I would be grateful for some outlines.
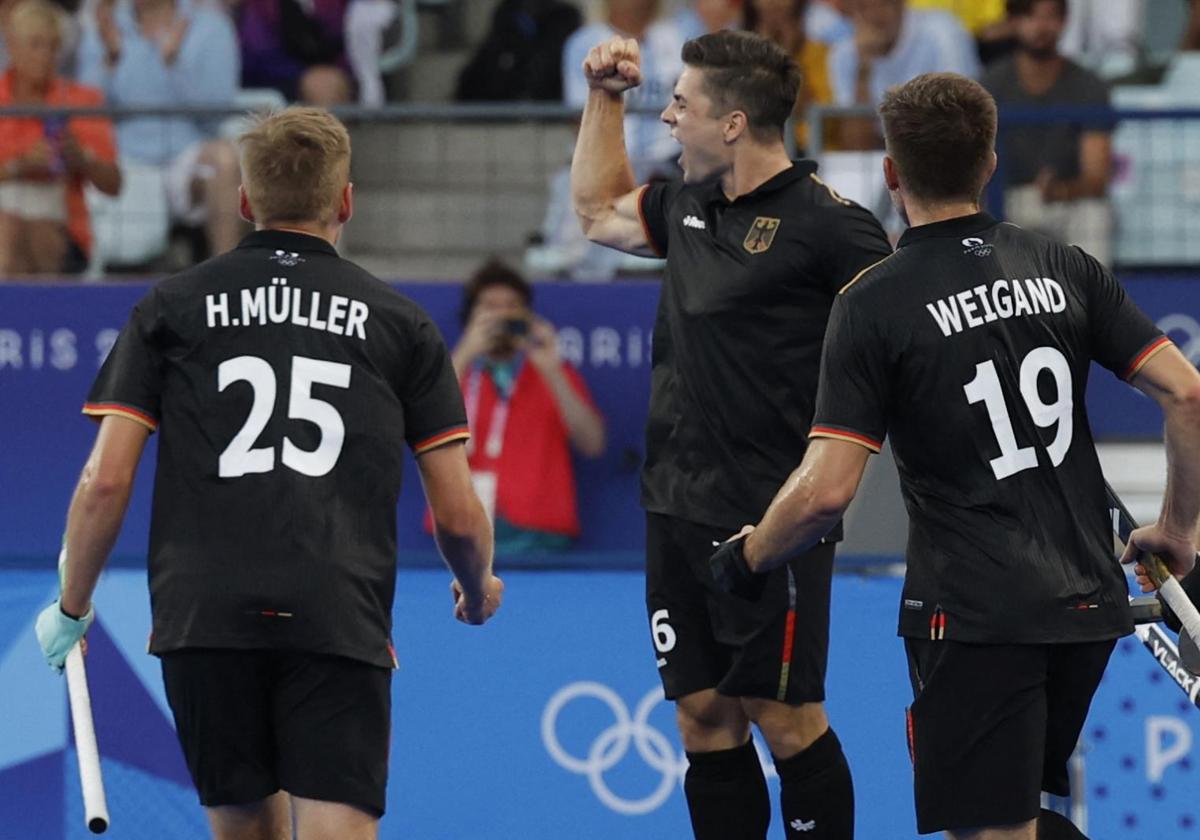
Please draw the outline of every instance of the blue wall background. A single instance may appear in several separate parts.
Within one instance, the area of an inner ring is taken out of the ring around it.
[[[642,584],[639,567],[643,522],[635,500],[649,377],[649,339],[658,292],[655,284],[538,287],[538,309],[558,325],[565,354],[580,366],[609,422],[610,447],[603,459],[578,466],[585,536],[578,550],[558,559],[558,567],[580,571],[509,572],[505,611],[486,628],[465,628],[449,617],[445,572],[406,569],[401,575],[396,605],[396,642],[402,665],[394,680],[393,773],[384,838],[524,840],[597,839],[661,840],[686,836],[687,817],[680,787],[681,755],[668,704],[656,702],[658,686],[642,608]],[[36,612],[54,597],[53,560],[71,490],[95,431],[78,411],[97,367],[144,286],[0,286],[0,764],[0,840],[84,837],[63,681],[43,665],[31,629]],[[149,618],[143,570],[153,457],[144,464],[114,566],[102,581],[88,661],[115,838],[203,838],[204,824],[176,747],[155,660],[144,653]],[[1094,838],[1199,837],[1194,760],[1197,714],[1135,641],[1122,641],[1085,729],[1090,833]],[[915,836],[902,712],[908,697],[901,645],[893,636],[898,580],[841,576],[836,580],[829,688],[831,715],[856,770],[860,838],[906,840]],[[1200,284],[1167,277],[1131,279],[1129,291],[1196,361],[1200,356]],[[1161,432],[1156,408],[1105,372],[1097,371],[1088,397],[1093,423],[1100,437],[1155,439]],[[398,515],[404,565],[435,563],[428,537],[420,530],[420,488],[411,469]],[[457,336],[458,289],[443,285],[402,286],[431,312],[452,342]]]
[[[57,544],[70,494],[94,435],[93,425],[78,413],[99,365],[132,306],[148,287],[146,285],[40,286],[0,285],[0,562],[42,557]],[[537,287],[536,308],[557,325],[564,354],[579,366],[608,422],[609,448],[601,459],[576,464],[584,536],[571,563],[638,568],[644,525],[637,503],[637,472],[642,456],[642,432],[649,389],[650,339],[658,293],[656,283],[605,285],[542,284]],[[1095,369],[1089,392],[1090,419],[1099,438],[1158,438],[1162,432],[1157,406],[1103,370]],[[1128,289],[1149,314],[1166,327],[1195,361],[1200,361],[1200,283],[1167,277],[1130,279]],[[422,501],[411,463],[398,514],[402,563],[434,563],[427,535],[421,529]],[[127,523],[116,550],[118,561],[141,563],[145,552],[154,446],[145,460]],[[426,307],[452,344],[458,338],[459,289],[448,284],[400,284],[401,289]]]
[[[387,840],[663,840],[687,836],[687,815],[680,784],[683,762],[669,704],[657,702],[658,683],[642,605],[642,581],[636,572],[510,572],[505,607],[495,621],[480,629],[452,621],[444,573],[415,569],[401,575],[395,613],[400,670],[395,674],[391,784],[381,836]],[[87,662],[112,819],[111,837],[132,840],[186,840],[207,836],[174,739],[156,660],[144,653],[149,611],[143,575],[135,570],[108,571],[96,596],[98,619]],[[1087,724],[1087,780],[1092,838],[1199,837],[1194,743],[1200,718],[1135,641],[1121,642]],[[909,840],[916,837],[903,720],[908,695],[902,648],[893,631],[899,581],[841,576],[835,580],[828,708],[854,769],[858,803],[858,837],[868,840]],[[63,680],[42,663],[32,632],[32,620],[56,589],[52,572],[0,572],[0,840],[53,840],[88,837],[83,823]],[[562,701],[557,715],[546,714],[556,696]],[[775,815],[772,840],[783,836]]]

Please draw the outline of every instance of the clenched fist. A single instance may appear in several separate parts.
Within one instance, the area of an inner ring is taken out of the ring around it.
[[[601,89],[614,94],[619,94],[641,83],[640,52],[637,40],[616,36],[592,48],[583,62],[583,71],[591,89]]]

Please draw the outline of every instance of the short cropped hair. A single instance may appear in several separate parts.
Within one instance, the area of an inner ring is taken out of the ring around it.
[[[61,42],[64,28],[63,13],[60,8],[48,0],[21,0],[11,10],[9,20],[10,37],[22,38],[29,27],[38,27],[50,31]]]
[[[1019,17],[1031,15],[1035,6],[1038,2],[1054,2],[1057,7],[1061,17],[1066,17],[1068,12],[1068,0],[1007,0],[1006,5],[1006,12],[1009,17]]]
[[[464,325],[469,321],[479,297],[486,289],[495,286],[504,286],[513,290],[520,296],[528,309],[533,303],[533,289],[530,283],[519,273],[501,260],[493,258],[488,261],[475,272],[464,286],[462,303],[460,310],[460,322]]]
[[[801,80],[800,71],[793,58],[783,49],[769,40],[748,32],[726,30],[701,36],[684,44],[681,57],[686,65],[703,70],[703,86],[706,94],[713,102],[715,115],[741,109],[747,115],[750,132],[757,139],[766,141],[782,137],[785,125],[794,110]]]
[[[977,82],[955,73],[928,73],[887,91],[880,107],[887,152],[894,162],[905,189],[916,198],[928,200],[952,200],[967,199],[978,201],[989,176],[997,129],[997,108],[993,97]]]
[[[312,222],[329,223],[336,217],[342,192],[348,182],[351,155],[350,138],[345,126],[326,110],[308,107],[289,107],[266,116],[240,136],[242,179],[255,220],[263,224],[286,222]]]

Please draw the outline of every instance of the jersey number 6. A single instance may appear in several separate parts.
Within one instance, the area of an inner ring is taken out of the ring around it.
[[[1056,348],[1043,346],[1030,351],[1022,361],[1019,374],[1021,394],[1035,424],[1043,429],[1057,424],[1055,439],[1045,448],[1053,466],[1061,465],[1070,446],[1073,434],[1073,406],[1071,370],[1065,356]],[[976,376],[963,387],[969,403],[984,402],[1001,454],[989,462],[998,481],[1038,465],[1035,447],[1019,447],[994,362],[990,360],[976,365]],[[1056,397],[1054,402],[1047,404],[1042,400],[1038,390],[1038,381],[1042,371],[1049,371],[1055,380]]]
[[[320,431],[320,441],[315,450],[303,450],[284,437],[281,460],[285,466],[305,475],[319,478],[331,471],[338,460],[345,438],[344,420],[334,406],[311,395],[312,384],[320,384],[347,389],[351,376],[351,365],[295,356],[292,360],[288,413],[290,419],[306,420],[316,425]],[[274,409],[277,388],[275,372],[266,360],[255,356],[238,356],[218,365],[218,390],[222,392],[233,383],[246,380],[253,389],[252,406],[243,426],[218,458],[218,475],[223,478],[234,478],[249,474],[271,472],[275,466],[275,447],[252,447],[267,425]]]

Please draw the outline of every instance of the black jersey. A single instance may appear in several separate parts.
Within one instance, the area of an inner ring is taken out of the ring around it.
[[[346,260],[325,241],[298,233],[262,231],[249,235],[237,249],[158,284],[137,305],[95,381],[83,411],[91,415],[121,414],[160,431],[149,549],[149,572],[153,619],[152,653],[185,648],[284,648],[339,655],[390,667],[390,632],[396,561],[395,514],[405,442],[417,453],[468,435],[461,396],[441,334],[419,306]]]
[[[717,181],[687,186],[680,181],[656,183],[644,188],[638,204],[651,246],[668,259],[653,337],[652,382],[641,497],[646,510],[733,530],[761,518],[775,493],[802,459],[813,412],[822,342],[835,293],[863,268],[892,252],[880,225],[870,212],[834,193],[816,177],[816,164],[802,160],[749,193],[729,202]],[[840,538],[840,525],[829,538]]]
[[[981,214],[909,229],[895,255],[865,272],[842,292],[832,310],[812,436],[851,439],[876,450],[889,433],[910,520],[908,566],[899,621],[901,635],[977,642],[1036,643],[1103,640],[1132,632],[1125,577],[1115,559],[1102,475],[1088,424],[1084,395],[1091,360],[1127,379],[1169,341],[1127,296],[1113,276],[1086,253]]]

